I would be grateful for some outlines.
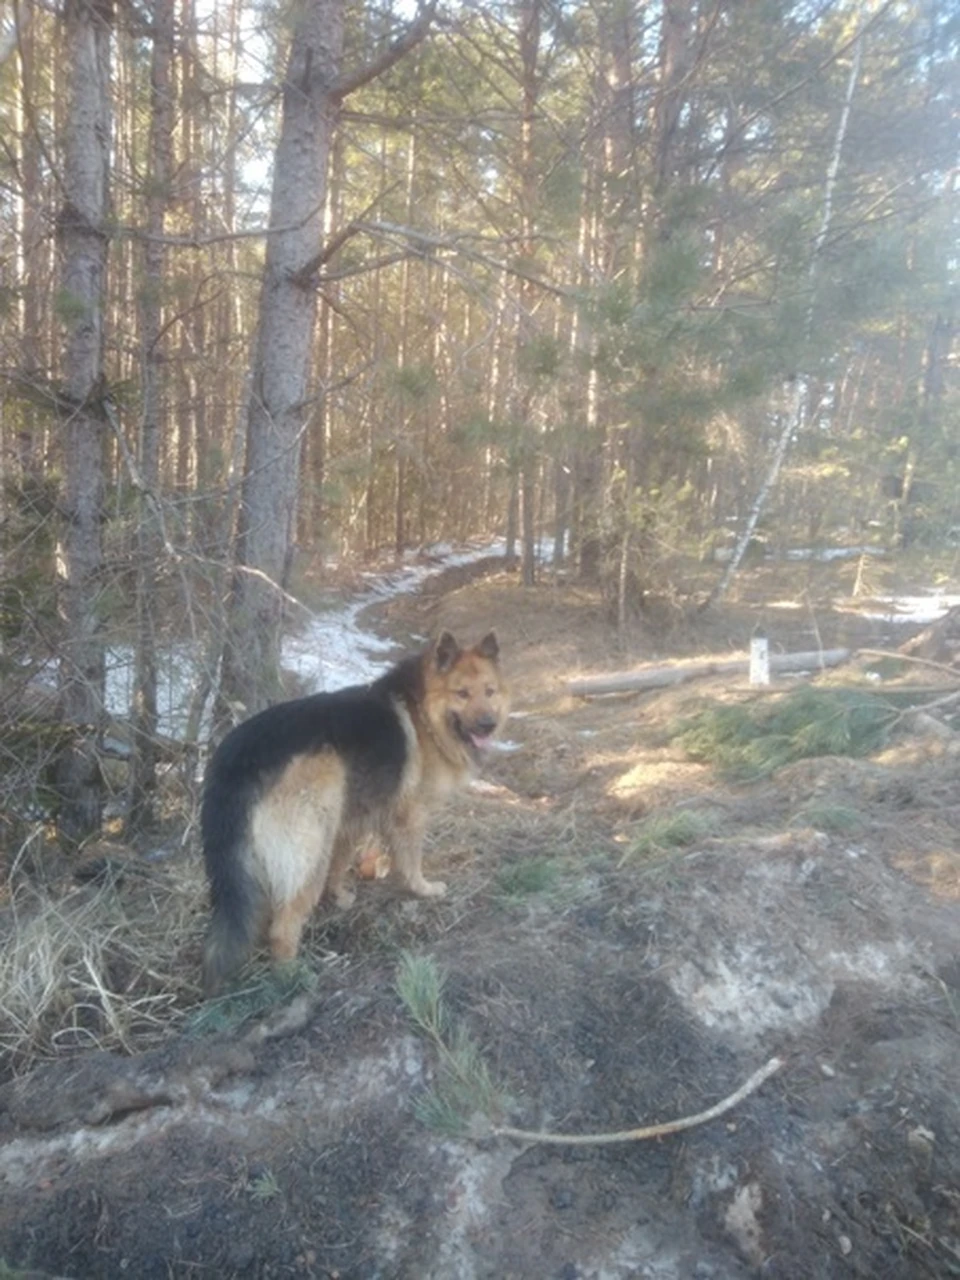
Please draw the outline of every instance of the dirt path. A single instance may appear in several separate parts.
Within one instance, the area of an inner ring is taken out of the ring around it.
[[[433,830],[430,860],[453,886],[443,903],[405,902],[368,883],[350,913],[319,916],[311,932],[312,987],[266,1019],[217,1036],[181,1037],[139,1056],[87,1055],[42,1067],[0,1092],[0,1260],[61,1277],[322,1277],[357,1280],[691,1280],[945,1277],[960,1275],[960,786],[950,745],[899,738],[873,760],[815,759],[791,765],[766,782],[733,788],[667,742],[663,727],[711,688],[588,704],[566,697],[565,678],[620,661],[593,600],[576,592],[523,594],[497,577],[432,599],[396,602],[385,623],[399,635],[443,622],[470,639],[495,622],[516,686],[512,744],[493,764],[490,788],[461,799]],[[786,1066],[735,1111],[707,1126],[660,1141],[601,1148],[552,1148],[492,1139],[477,1109],[530,1129],[617,1130],[701,1110],[727,1095],[775,1052]],[[418,1029],[394,986],[401,954],[430,960],[444,976],[445,1041],[476,1052],[464,1089],[451,1091],[442,1051]],[[699,815],[696,838],[658,847],[654,819],[683,810]]]

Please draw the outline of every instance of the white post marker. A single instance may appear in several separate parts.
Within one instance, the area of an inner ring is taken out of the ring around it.
[[[750,652],[749,681],[751,685],[770,685],[770,678],[769,644],[767,636],[757,635],[751,638]]]

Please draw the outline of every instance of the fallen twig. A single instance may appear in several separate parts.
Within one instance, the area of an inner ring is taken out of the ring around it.
[[[705,1111],[671,1121],[630,1130],[598,1134],[568,1134],[530,1131],[506,1126],[493,1127],[492,1136],[511,1138],[522,1141],[558,1145],[599,1145],[657,1138],[699,1126],[721,1116],[744,1100],[782,1067],[783,1059],[774,1056],[735,1092]]]
[[[958,677],[958,668],[953,666],[896,650],[887,650],[867,648],[862,648],[857,651],[858,656],[864,657],[887,658],[922,666],[954,677]]]

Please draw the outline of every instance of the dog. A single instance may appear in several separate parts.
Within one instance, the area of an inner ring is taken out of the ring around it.
[[[206,773],[201,812],[201,833],[212,911],[204,948],[203,983],[206,995],[215,995],[242,966],[265,933],[275,962],[294,960],[306,920],[325,892],[342,908],[351,906],[355,896],[347,883],[358,845],[366,837],[377,835],[390,859],[392,876],[412,895],[427,898],[443,896],[447,885],[422,875],[422,842],[429,814],[445,797],[472,779],[508,712],[508,691],[500,670],[498,637],[491,631],[475,647],[463,648],[447,630],[430,647],[401,661],[373,683],[274,704],[232,729],[213,753]]]

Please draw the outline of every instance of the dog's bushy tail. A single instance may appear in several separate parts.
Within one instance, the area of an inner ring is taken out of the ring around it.
[[[249,806],[214,778],[205,791],[201,815],[205,861],[209,880],[212,914],[204,945],[203,988],[207,996],[215,995],[246,961],[257,941],[266,913],[266,894],[255,873],[249,841]]]

